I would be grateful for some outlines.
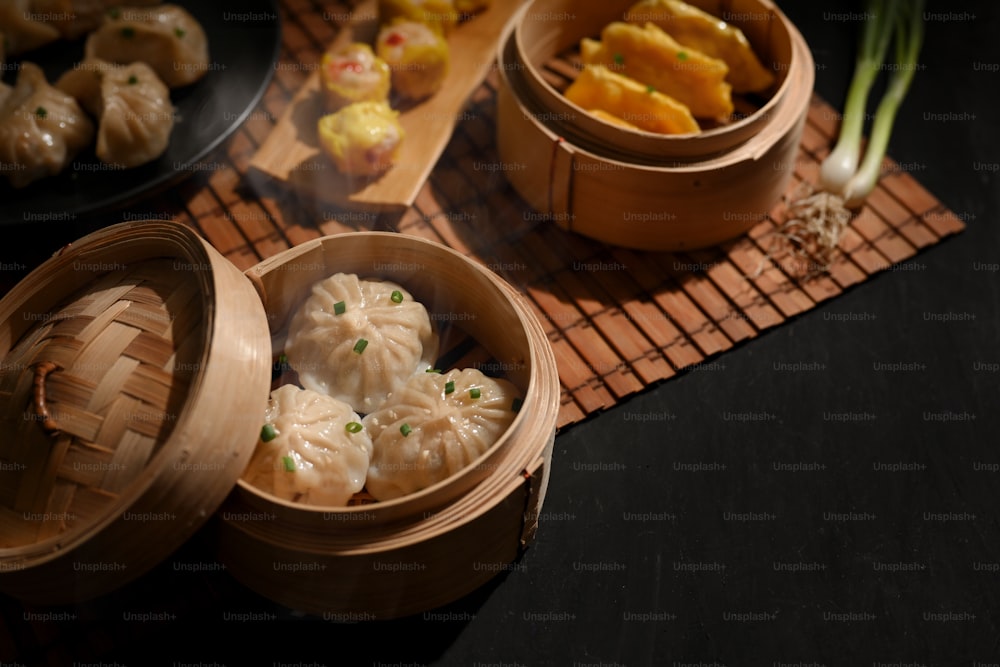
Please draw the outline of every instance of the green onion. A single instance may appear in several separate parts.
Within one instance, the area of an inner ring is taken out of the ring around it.
[[[277,436],[277,432],[275,428],[272,424],[265,424],[262,428],[260,434],[260,439],[264,442],[268,442],[272,440]]]
[[[822,163],[820,173],[820,186],[822,190],[839,195],[856,172],[860,157],[860,148],[869,92],[882,67],[892,35],[892,31],[898,6],[898,0],[869,0],[866,15],[871,17],[863,25],[861,39],[855,61],[855,67],[844,106],[840,130],[835,147]]]
[[[135,75],[131,75],[128,80],[128,84],[131,85],[135,85],[138,83],[138,79]]]
[[[445,385],[445,394],[449,394],[454,392],[455,388],[455,382],[453,381],[448,381]]]
[[[353,351],[360,354],[364,351],[368,344],[368,340],[361,338],[354,344]]]
[[[475,399],[479,399],[481,395],[481,391],[479,387],[475,387],[470,389],[470,398]]]
[[[127,26],[121,29],[121,37],[128,39],[134,38],[135,33],[134,27]]]
[[[295,460],[290,456],[283,456],[282,461],[284,468],[285,472],[295,472],[296,468]]]
[[[895,66],[891,73],[886,90],[876,109],[869,139],[864,157],[858,170],[845,186],[843,194],[847,207],[858,207],[876,186],[897,112],[911,84],[918,62],[918,56],[923,42],[924,28],[922,13],[923,0],[916,0],[912,2],[904,2],[901,11],[897,14],[895,44]]]
[[[402,302],[404,298],[402,292],[398,290],[394,290],[391,294],[390,298],[391,298],[392,302],[397,303],[397,304]]]
[[[817,187],[804,184],[803,194],[794,196],[787,207],[784,221],[775,233],[789,243],[795,256],[808,262],[810,273],[827,272],[839,247],[843,233],[853,217],[852,208],[858,208],[877,183],[896,113],[913,77],[923,39],[923,0],[868,0],[865,15],[872,17],[864,23],[836,143],[821,165]],[[895,61],[886,90],[876,109],[866,152],[860,166],[862,136],[869,93],[884,64],[889,44],[895,37]]]
[[[334,304],[334,312],[337,316],[343,314],[346,310],[346,305],[344,301],[339,301]]]
[[[616,65],[622,65],[624,62],[624,56],[620,53],[615,53],[613,56],[613,60]]]
[[[648,94],[652,94],[656,90],[654,86],[650,85],[646,85],[646,91]]]
[[[363,429],[363,425],[359,422],[351,421],[345,425],[345,430],[350,433],[358,433]]]
[[[441,369],[435,368],[429,368],[424,372],[429,373],[435,373],[439,374],[441,373]]]
[[[38,106],[35,111],[35,113],[39,118],[44,119],[47,117],[47,112],[46,108],[42,106]]]
[[[183,29],[179,27],[175,28],[174,33],[178,38],[182,38],[184,37],[186,33],[185,33],[184,29]]]
[[[688,58],[688,54],[684,51],[680,51],[676,54],[679,61],[684,61]]]
[[[409,435],[412,431],[412,429],[407,423],[403,423],[400,428],[400,433],[405,437]]]

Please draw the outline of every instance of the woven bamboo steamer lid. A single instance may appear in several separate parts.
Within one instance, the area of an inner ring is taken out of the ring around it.
[[[640,250],[675,251],[707,247],[737,237],[762,220],[780,200],[791,177],[811,97],[815,75],[812,55],[797,29],[769,3],[762,5],[786,29],[793,50],[787,63],[772,63],[784,76],[773,106],[760,116],[759,131],[730,149],[693,158],[675,150],[685,142],[698,142],[693,136],[655,144],[665,149],[661,160],[638,154],[622,136],[633,138],[637,134],[600,122],[604,135],[593,135],[576,125],[589,115],[546,106],[555,98],[539,100],[529,84],[528,68],[518,52],[514,33],[526,15],[538,5],[527,4],[509,23],[497,50],[501,84],[498,91],[497,135],[498,153],[509,182],[531,207],[544,214],[562,228],[606,243]],[[717,138],[702,146],[714,146]]]
[[[543,330],[522,296],[489,270],[441,244],[402,234],[363,232],[316,239],[267,260],[250,271],[264,296],[275,350],[281,349],[289,318],[316,279],[340,271],[393,280],[403,285],[434,314],[447,313],[459,322],[462,329],[491,354],[507,377],[524,392],[525,407],[494,446],[459,474],[402,499],[350,507],[311,507],[280,500],[241,481],[219,513],[221,558],[234,577],[266,597],[302,611],[348,619],[397,617],[433,608],[469,593],[512,562],[521,548],[532,540],[546,485],[560,397],[558,375],[552,351]]]
[[[41,604],[69,603],[96,597],[136,578],[168,556],[217,510],[248,462],[267,397],[270,357],[264,312],[253,286],[238,270],[198,236],[180,224],[153,222],[117,224],[87,236],[39,266],[0,301],[1,418],[7,437],[0,444],[0,461],[4,462],[0,492],[0,589],[29,602]]]

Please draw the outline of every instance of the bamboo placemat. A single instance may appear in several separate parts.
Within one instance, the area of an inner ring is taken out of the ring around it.
[[[646,253],[609,247],[563,231],[531,210],[508,185],[500,169],[494,140],[495,96],[498,78],[495,68],[460,115],[454,136],[413,206],[402,215],[327,209],[273,182],[248,176],[248,163],[310,71],[300,64],[314,62],[337,33],[335,17],[346,15],[350,6],[320,5],[309,0],[282,0],[283,44],[274,77],[262,101],[230,141],[208,160],[209,166],[157,201],[144,203],[143,210],[164,211],[195,228],[241,269],[309,238],[352,230],[383,229],[432,238],[484,263],[528,296],[554,347],[559,366],[563,397],[559,425],[564,428],[615,404],[631,394],[681,373],[810,309],[963,229],[963,222],[928,192],[904,168],[888,159],[880,185],[851,224],[841,244],[842,253],[825,275],[808,279],[796,278],[786,255],[771,253],[772,261],[765,260],[782,206],[743,237],[712,249],[686,253]],[[803,181],[813,182],[836,129],[836,112],[820,98],[813,98],[789,193]]]

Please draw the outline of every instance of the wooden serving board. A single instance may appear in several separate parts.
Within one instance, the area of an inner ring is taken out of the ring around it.
[[[282,113],[274,129],[249,162],[252,170],[290,186],[322,202],[348,209],[372,211],[402,210],[411,206],[449,141],[469,97],[480,85],[494,66],[497,40],[520,3],[513,0],[497,0],[487,9],[466,19],[448,36],[451,58],[449,72],[441,89],[430,98],[400,110],[399,120],[406,133],[396,163],[389,171],[377,178],[354,177],[340,173],[319,147],[316,122],[324,112],[318,61],[300,64],[312,73]],[[331,45],[335,46],[355,41],[372,44],[379,27],[376,0],[365,0],[352,8],[350,18]]]

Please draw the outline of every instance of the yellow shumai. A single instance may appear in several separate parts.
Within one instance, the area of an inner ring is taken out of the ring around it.
[[[585,109],[603,111],[633,126],[647,131],[668,134],[697,133],[700,128],[688,109],[681,103],[632,79],[611,71],[601,65],[586,65],[574,82],[565,92],[567,99]]]
[[[349,175],[369,177],[379,175],[393,166],[406,133],[398,121],[398,112],[390,108],[389,103],[365,101],[347,105],[335,113],[322,116],[317,124],[320,147],[341,172]]]
[[[709,57],[696,50],[683,46],[657,26],[651,23],[640,26],[623,22],[613,22],[603,29],[600,42],[587,38],[581,41],[581,57],[584,64],[599,64],[618,74],[624,75],[675,99],[688,107],[692,115],[698,118],[726,120],[734,110],[731,95],[731,86],[725,80],[729,68],[723,61]]]
[[[626,22],[639,25],[653,23],[670,35],[680,44],[725,62],[729,68],[727,79],[735,93],[761,92],[773,84],[775,77],[760,61],[744,33],[737,27],[692,5],[679,0],[640,0],[625,13]]]

